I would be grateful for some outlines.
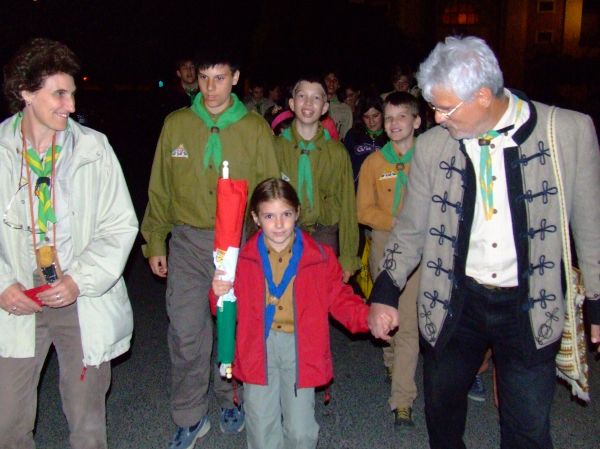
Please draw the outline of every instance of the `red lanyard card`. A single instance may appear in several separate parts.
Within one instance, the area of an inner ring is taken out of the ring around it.
[[[33,301],[40,306],[44,306],[45,305],[37,296],[37,294],[42,292],[51,288],[51,286],[47,284],[44,284],[44,285],[23,291],[23,293],[27,296]]]

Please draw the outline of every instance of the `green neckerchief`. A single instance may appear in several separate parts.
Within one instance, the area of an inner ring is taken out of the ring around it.
[[[384,130],[382,129],[378,129],[380,130],[373,131],[368,128],[366,128],[366,131],[369,137],[374,140],[378,137],[381,136]]]
[[[327,142],[331,139],[330,133],[319,124],[318,129],[315,135],[310,141],[306,141],[297,134],[294,120],[290,126],[283,131],[281,135],[287,140],[293,143],[300,149],[300,154],[298,164],[298,174],[297,189],[299,198],[301,203],[303,202],[303,195],[304,191],[303,187],[306,186],[306,192],[311,209],[314,205],[314,197],[313,186],[312,169],[309,156],[309,153],[317,148],[314,143],[323,135]]]
[[[212,119],[211,115],[206,109],[204,105],[202,93],[198,93],[192,102],[191,109],[204,123],[210,131],[206,145],[204,155],[204,169],[207,168],[212,157],[215,170],[219,171],[222,158],[222,143],[220,137],[220,131],[242,119],[248,112],[245,106],[234,93],[230,93],[233,104],[224,110],[218,117],[216,121]]]
[[[395,164],[398,172],[396,178],[392,211],[392,215],[396,216],[407,182],[407,176],[404,170],[406,164],[410,163],[415,150],[415,140],[409,150],[401,158],[395,150],[391,141],[388,141],[380,151],[388,163]]]
[[[31,171],[35,173],[37,177],[35,189],[35,194],[38,198],[38,218],[37,223],[39,227],[41,236],[39,237],[43,240],[47,231],[47,226],[48,222],[55,223],[57,221],[53,207],[50,186],[52,182],[53,153],[52,148],[52,144],[46,151],[42,161],[37,151],[32,148],[27,149],[27,160]],[[54,151],[57,162],[62,149],[61,145],[54,145]]]
[[[478,143],[480,147],[480,169],[479,182],[483,205],[485,220],[488,221],[492,218],[494,209],[492,164],[489,146],[492,140],[500,135],[499,131],[491,130],[484,134],[478,136]]]
[[[493,216],[494,212],[493,183],[493,174],[491,157],[490,152],[490,145],[491,141],[506,131],[514,127],[515,124],[497,131],[491,130],[477,137],[480,148],[480,169],[479,180],[480,192],[482,197],[484,216],[486,221],[490,221]],[[514,122],[516,123],[520,116],[524,102],[513,94],[513,98],[516,100],[515,107],[515,117]]]

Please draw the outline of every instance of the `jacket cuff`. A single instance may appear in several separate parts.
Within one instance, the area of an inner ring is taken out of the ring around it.
[[[401,290],[395,285],[393,280],[387,271],[383,270],[378,276],[375,282],[369,299],[369,303],[379,303],[391,306],[397,308]]]
[[[589,299],[589,298],[585,301],[587,308],[587,314],[591,324],[600,325],[600,299]]]
[[[142,252],[145,258],[156,256],[163,256],[167,254],[166,247],[166,241],[151,241],[146,244],[142,245]]]

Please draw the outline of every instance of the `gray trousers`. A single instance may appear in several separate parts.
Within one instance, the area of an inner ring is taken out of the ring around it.
[[[70,433],[69,441],[72,449],[107,449],[105,401],[111,378],[110,363],[106,362],[96,367],[89,367],[83,372],[83,353],[77,311],[77,302],[66,307],[58,309],[46,308],[36,316],[36,333],[35,356],[31,358],[0,358],[0,449],[32,449],[36,447],[33,438],[37,405],[37,389],[42,368],[51,344],[55,347],[58,358],[60,376],[59,385],[63,411],[67,419]]]
[[[248,449],[315,449],[318,440],[319,426],[315,419],[315,388],[295,388],[297,371],[296,366],[296,355],[295,336],[291,333],[278,332],[271,330],[267,342],[268,386],[245,383],[245,401],[247,444]]]
[[[233,408],[233,383],[219,377],[217,367],[211,365],[214,337],[214,327],[208,300],[208,294],[214,274],[213,252],[214,231],[198,229],[183,225],[174,227],[170,242],[170,251],[168,261],[168,274],[166,298],[166,307],[170,322],[168,330],[168,343],[171,361],[171,411],[173,420],[178,426],[187,427],[194,425],[208,413],[208,390],[211,371],[214,371],[214,387],[217,400],[222,408]],[[241,387],[238,393],[241,401]]]

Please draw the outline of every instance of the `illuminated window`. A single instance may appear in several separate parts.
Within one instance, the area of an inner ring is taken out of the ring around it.
[[[470,2],[451,2],[451,4],[445,7],[442,14],[442,23],[445,25],[476,25],[480,23],[480,15],[478,9]]]

